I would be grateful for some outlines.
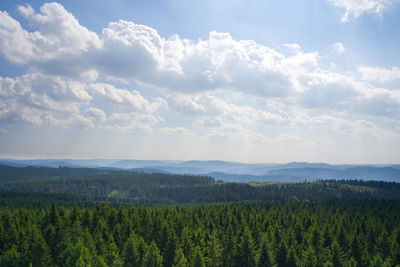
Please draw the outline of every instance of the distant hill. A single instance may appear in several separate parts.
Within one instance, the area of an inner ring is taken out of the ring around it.
[[[199,175],[205,175],[210,176],[218,180],[239,182],[258,181],[288,181],[295,182],[307,180],[311,181],[319,179],[355,179],[393,181],[400,182],[400,165],[354,165],[346,164],[338,165],[323,163],[291,162],[285,164],[273,163],[248,163],[232,162],[213,160],[206,161],[194,160],[189,161],[155,160],[117,159],[37,159],[27,160],[1,159],[0,164],[17,167],[24,167],[29,166],[58,168],[59,166],[63,167],[78,168],[94,168],[106,170],[115,170],[140,171],[148,173],[156,172],[161,173]]]
[[[297,176],[312,179],[310,180],[323,179],[355,179],[370,180],[393,181],[400,182],[400,170],[392,167],[383,167],[361,166],[355,166],[357,167],[352,167],[341,170],[335,169],[313,168],[308,167],[304,168],[282,169],[270,171],[264,175],[268,177],[268,176],[272,175],[277,176]]]
[[[9,182],[30,181],[34,181],[54,179],[63,178],[82,177],[86,177],[96,175],[106,174],[113,173],[124,173],[119,171],[113,171],[100,169],[80,168],[75,168],[63,167],[59,168],[39,167],[30,166],[24,167],[19,167],[0,165],[0,183]]]

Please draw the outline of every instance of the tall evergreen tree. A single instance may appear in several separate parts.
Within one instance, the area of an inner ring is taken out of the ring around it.
[[[136,235],[136,234],[132,233],[126,242],[122,253],[123,261],[123,266],[126,267],[142,266],[144,256],[147,250],[147,246],[144,241],[142,237]]]
[[[288,252],[287,265],[289,267],[296,267],[298,265],[297,262],[297,257],[293,246],[291,246]]]
[[[143,267],[162,267],[162,265],[163,259],[157,246],[153,240],[148,248],[143,260]]]
[[[235,236],[233,230],[232,225],[229,225],[224,235],[223,242],[223,262],[228,266],[233,266],[236,246],[235,247],[236,243]]]
[[[269,250],[267,240],[264,238],[262,241],[259,251],[257,259],[257,267],[272,267],[272,261]]]
[[[174,267],[186,267],[188,266],[188,262],[181,248],[179,248],[176,252],[175,254]]]
[[[242,231],[242,233],[240,237],[239,242],[238,248],[236,254],[236,265],[239,266],[255,266],[255,244],[252,236],[247,226],[245,226]]]
[[[334,266],[343,266],[344,264],[344,254],[338,242],[337,242],[335,238],[332,243],[330,248],[331,254],[331,261]]]
[[[217,236],[217,232],[213,231],[210,236],[207,245],[208,248],[207,253],[207,266],[213,267],[217,267],[222,266],[222,247]]]
[[[305,267],[313,267],[317,266],[318,262],[318,260],[314,249],[312,246],[308,246],[308,248],[307,249],[303,251],[302,256],[301,265]]]
[[[196,247],[194,250],[191,260],[190,266],[193,267],[204,267],[206,266],[200,249],[199,247]]]
[[[281,241],[276,253],[275,260],[275,264],[280,267],[286,267],[287,265],[287,248],[286,244],[282,241]]]
[[[120,266],[122,265],[122,261],[119,255],[119,252],[117,247],[113,241],[111,241],[107,244],[106,249],[104,257],[105,255],[105,262],[110,266]]]

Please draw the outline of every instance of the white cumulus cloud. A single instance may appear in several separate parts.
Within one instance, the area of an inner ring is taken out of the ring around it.
[[[345,22],[349,21],[351,15],[355,17],[353,18],[357,18],[365,13],[375,13],[379,14],[388,7],[398,1],[396,0],[328,0],[334,5],[345,9],[345,13],[342,17],[341,21]]]
[[[166,134],[180,135],[185,136],[190,136],[194,134],[193,132],[185,128],[181,127],[164,127],[160,129],[160,132]]]
[[[92,107],[85,110],[86,113],[89,117],[94,119],[94,120],[102,122],[106,120],[106,115],[103,110],[96,108]]]
[[[400,68],[394,66],[390,69],[381,68],[377,67],[367,67],[363,66],[358,68],[358,71],[361,75],[363,80],[370,81],[374,81],[385,82],[392,81],[400,79]]]
[[[340,55],[344,53],[345,53],[345,50],[346,52],[344,45],[340,42],[336,42],[338,43],[334,43],[332,46],[333,52],[338,55]]]

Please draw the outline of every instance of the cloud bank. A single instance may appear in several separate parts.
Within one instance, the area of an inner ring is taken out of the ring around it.
[[[167,38],[160,36],[156,30],[150,27],[123,20],[112,22],[98,34],[81,25],[77,19],[59,3],[46,3],[37,12],[28,5],[19,6],[19,11],[32,28],[26,29],[5,11],[0,12],[0,54],[11,63],[28,67],[26,74],[14,77],[0,77],[0,121],[1,125],[22,124],[47,125],[66,128],[79,127],[87,129],[94,128],[117,131],[137,130],[150,132],[159,129],[161,134],[207,138],[223,137],[229,140],[239,139],[265,143],[312,142],[314,132],[324,134],[324,141],[334,136],[347,137],[367,136],[378,139],[383,135],[398,139],[400,126],[400,91],[387,89],[376,83],[399,79],[399,68],[385,69],[365,66],[359,68],[352,74],[335,72],[323,67],[319,51],[302,51],[299,44],[284,44],[289,53],[282,52],[251,40],[236,40],[228,33],[210,32],[208,39],[196,41],[182,38],[176,35]],[[331,1],[334,5],[346,8],[345,21],[351,15],[357,17],[366,12],[380,12],[392,3],[391,1]],[[337,56],[346,52],[343,44],[339,42],[331,46]]]

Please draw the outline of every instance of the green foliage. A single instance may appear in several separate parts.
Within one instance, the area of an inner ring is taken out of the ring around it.
[[[188,262],[182,250],[182,249],[179,248],[176,252],[175,254],[176,256],[174,262],[174,267],[186,267],[188,266]]]
[[[207,245],[208,249],[207,250],[207,257],[206,261],[208,266],[212,267],[216,267],[223,266],[222,257],[222,247],[220,242],[216,231],[213,231],[210,236]]]
[[[143,267],[161,267],[162,265],[163,259],[157,246],[155,243],[156,242],[151,242],[151,243],[144,257],[143,262]]]
[[[272,267],[272,261],[270,253],[268,246],[267,240],[264,238],[262,241],[261,245],[257,259],[257,267]]]
[[[14,267],[20,266],[22,265],[22,261],[20,253],[19,253],[15,247],[12,247],[12,248],[4,252],[3,255],[0,256],[0,267]]]
[[[191,262],[190,266],[193,267],[204,267],[206,266],[200,249],[199,247],[196,247],[194,250],[191,260]]]
[[[83,266],[267,266],[348,266],[395,266],[400,264],[400,200],[330,200],[318,202],[305,201],[287,202],[255,202],[181,206],[165,206],[123,205],[116,209],[113,204],[102,203],[92,204],[93,208],[74,206],[68,208],[51,203],[42,208],[12,208],[0,207],[0,266]]]
[[[239,242],[237,250],[236,260],[237,266],[255,266],[255,244],[253,238],[249,229],[245,226],[242,231],[241,235],[239,239]]]
[[[287,255],[287,247],[285,243],[284,242],[280,242],[280,244],[278,248],[277,249],[275,260],[275,264],[278,266],[280,266],[284,267],[288,266]]]
[[[144,256],[147,251],[147,245],[141,236],[138,236],[135,234],[133,232],[126,242],[124,246],[123,253],[123,257],[124,261],[123,266],[126,267],[142,266]]]

